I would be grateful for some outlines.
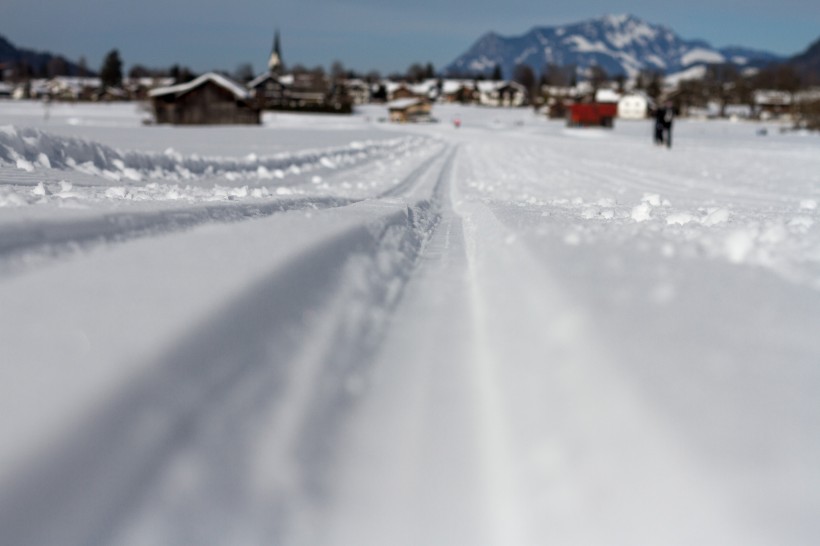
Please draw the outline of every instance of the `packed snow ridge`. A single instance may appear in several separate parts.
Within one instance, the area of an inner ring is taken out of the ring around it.
[[[225,176],[229,177],[282,178],[286,172],[313,166],[320,166],[330,169],[345,167],[389,153],[399,153],[416,147],[427,139],[423,137],[402,137],[384,140],[353,142],[345,146],[319,150],[307,150],[264,157],[251,154],[241,159],[212,157],[184,156],[170,148],[162,154],[118,151],[103,144],[68,137],[56,136],[33,129],[4,126],[0,128],[0,164],[5,163],[30,172],[38,168],[70,169],[116,181],[169,180],[193,180],[206,177]]]

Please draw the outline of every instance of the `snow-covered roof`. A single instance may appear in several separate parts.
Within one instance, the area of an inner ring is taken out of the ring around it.
[[[611,89],[597,89],[595,96],[595,101],[599,103],[617,103],[621,99],[621,95],[615,91]]]
[[[229,91],[238,99],[248,99],[250,96],[246,88],[224,76],[213,72],[209,72],[187,83],[172,86],[159,88],[149,91],[149,96],[154,97],[172,94],[177,95],[182,95],[210,81],[223,88]]]
[[[625,93],[621,96],[619,102],[629,99],[634,99],[638,98],[644,100],[648,103],[652,104],[654,102],[645,91],[636,89],[637,90],[632,90]]]
[[[402,87],[409,88],[405,83],[396,82],[388,80],[383,83],[387,92],[390,94],[394,93],[397,90]]]
[[[264,72],[266,73],[261,74],[247,83],[248,88],[254,88],[268,79],[274,77],[268,72]]]
[[[464,80],[448,79],[443,81],[442,89],[443,93],[448,94],[457,93],[461,88],[473,89],[473,80]]]
[[[754,100],[756,104],[779,105],[790,105],[792,101],[791,95],[787,92],[775,90],[758,90],[754,92]]]
[[[410,87],[410,89],[413,93],[426,96],[435,91],[437,87],[437,80],[431,79],[418,84],[415,84]]]
[[[387,105],[388,109],[393,110],[400,110],[426,102],[422,99],[418,98],[407,98],[405,99],[399,99],[388,103]]]

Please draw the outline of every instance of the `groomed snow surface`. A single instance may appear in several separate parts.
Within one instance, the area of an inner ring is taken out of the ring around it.
[[[820,531],[820,137],[751,124],[679,120],[673,150],[652,146],[650,122],[619,122],[614,130],[569,129],[525,111],[436,106],[437,125],[399,126],[380,123],[387,109],[368,106],[352,117],[266,115],[262,127],[146,127],[134,105],[52,105],[0,101],[0,543],[19,545],[614,545],[810,545]]]

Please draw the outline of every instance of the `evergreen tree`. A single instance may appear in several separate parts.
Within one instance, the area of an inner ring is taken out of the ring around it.
[[[495,81],[499,81],[503,80],[502,70],[501,69],[500,65],[496,63],[493,70],[492,76],[492,80]]]
[[[107,54],[104,60],[100,73],[101,83],[103,88],[110,87],[120,87],[122,84],[123,75],[122,74],[122,62],[120,58],[118,50],[114,49]]]

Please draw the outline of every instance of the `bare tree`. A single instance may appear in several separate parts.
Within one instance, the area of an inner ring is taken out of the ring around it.
[[[594,92],[604,86],[609,80],[609,76],[604,68],[598,65],[594,65],[590,67],[590,71],[589,80]]]
[[[513,80],[521,85],[529,92],[532,97],[534,93],[537,81],[534,70],[528,65],[520,64],[515,67],[513,74]]]
[[[330,70],[330,74],[333,81],[337,82],[345,79],[347,74],[344,66],[342,62],[337,60],[332,63]]]

